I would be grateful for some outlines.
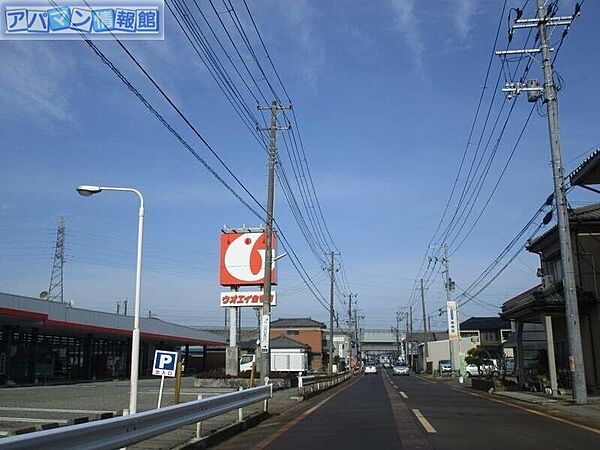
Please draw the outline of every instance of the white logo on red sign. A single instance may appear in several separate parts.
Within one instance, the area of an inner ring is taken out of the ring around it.
[[[264,284],[264,271],[266,248],[266,233],[225,233],[221,235],[221,253],[220,284],[225,286],[258,285]],[[272,282],[275,285],[275,278],[274,265],[273,263]]]

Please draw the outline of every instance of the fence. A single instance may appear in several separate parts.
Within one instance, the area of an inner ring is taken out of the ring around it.
[[[27,450],[35,448],[47,450],[63,450],[67,448],[83,448],[91,450],[115,449],[141,441],[176,429],[183,426],[203,421],[222,414],[272,398],[272,384],[259,387],[243,390],[205,399],[170,406],[159,409],[141,412],[133,415],[119,417],[77,425],[73,425],[19,436],[5,438],[0,441],[0,449],[5,450]]]

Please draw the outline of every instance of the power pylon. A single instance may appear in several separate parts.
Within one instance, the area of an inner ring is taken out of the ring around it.
[[[65,260],[64,250],[65,240],[65,224],[64,217],[60,217],[58,222],[57,229],[55,249],[54,259],[51,276],[50,284],[48,292],[48,301],[57,301],[64,302],[64,287],[63,280],[64,282],[63,272]]]

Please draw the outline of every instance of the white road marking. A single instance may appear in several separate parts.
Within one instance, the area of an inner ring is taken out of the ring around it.
[[[412,409],[412,411],[415,415],[421,424],[425,429],[428,433],[436,433],[435,429],[431,424],[423,415],[418,409]]]
[[[58,419],[38,419],[30,418],[10,417],[0,417],[0,422],[12,422],[35,423],[50,423],[55,422],[64,424],[68,424],[68,420]]]
[[[117,411],[91,410],[69,409],[45,408],[19,407],[0,407],[0,411],[17,411],[40,412],[45,412],[68,413],[87,414],[108,413],[112,413],[116,415]]]
[[[408,397],[406,393],[402,391],[399,391],[400,395],[405,399],[409,398]]]

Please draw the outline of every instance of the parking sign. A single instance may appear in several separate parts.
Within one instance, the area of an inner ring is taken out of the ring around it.
[[[157,350],[155,352],[153,368],[152,374],[155,375],[162,376],[175,377],[176,372],[176,368],[178,353],[169,351]]]

